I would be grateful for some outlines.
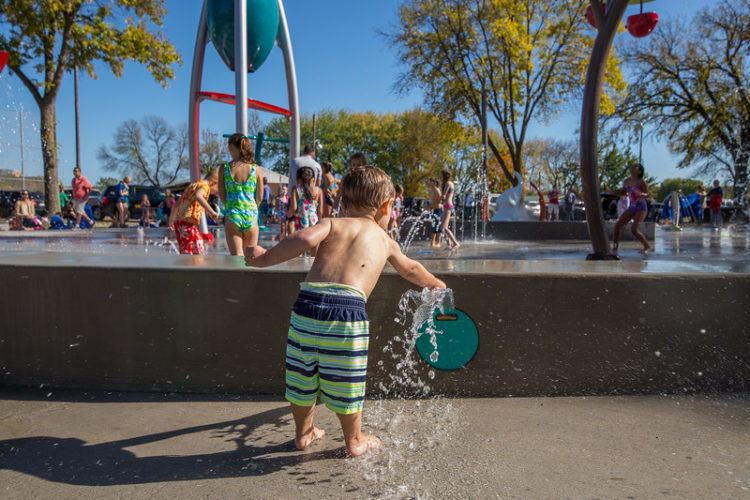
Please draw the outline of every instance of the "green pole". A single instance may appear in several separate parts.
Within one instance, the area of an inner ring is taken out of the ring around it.
[[[261,162],[262,144],[263,146],[264,137],[265,137],[263,132],[259,132],[257,135],[256,141],[255,152],[255,159],[256,163],[260,164]]]

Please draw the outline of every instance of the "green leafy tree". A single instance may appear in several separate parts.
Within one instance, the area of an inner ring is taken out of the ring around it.
[[[56,101],[65,73],[75,68],[82,69],[95,79],[95,62],[102,61],[117,77],[121,76],[124,61],[131,60],[144,64],[156,80],[163,85],[173,77],[173,64],[182,62],[174,46],[167,41],[161,32],[152,30],[152,26],[161,27],[166,11],[163,0],[114,0],[107,2],[88,0],[0,0],[0,21],[8,27],[0,37],[0,48],[9,52],[8,68],[17,75],[32,95],[40,110],[41,120],[40,134],[44,169],[46,206],[51,214],[59,211],[58,182],[58,146],[56,134]]]
[[[396,114],[391,113],[381,114],[372,111],[362,112],[349,112],[342,110],[324,109],[316,113],[316,136],[320,143],[317,155],[318,160],[332,162],[334,173],[343,174],[347,170],[349,157],[356,152],[364,153],[369,162],[377,165],[390,173],[396,168],[398,149],[398,133],[400,129]],[[284,174],[288,173],[289,161],[289,144],[264,142],[263,164],[269,168]],[[289,127],[287,118],[275,118],[266,125],[264,132],[266,137],[289,139]],[[311,143],[313,135],[312,114],[303,114],[300,120],[301,135],[303,143]]]
[[[407,196],[424,196],[426,182],[429,177],[438,177],[441,170],[446,168],[452,170],[459,192],[475,185],[478,177],[480,140],[477,132],[462,124],[444,119],[420,109],[411,110],[400,113],[351,112],[327,109],[316,113],[317,140],[321,143],[316,155],[319,161],[331,161],[335,173],[341,175],[347,171],[349,157],[356,152],[362,152],[371,164],[377,165],[390,175],[395,183],[403,185]],[[288,173],[288,145],[281,143],[264,143],[263,165],[282,173]],[[288,138],[288,122],[281,117],[270,121],[263,132],[267,137]],[[312,115],[302,115],[301,120],[301,133],[304,141],[312,141]]]
[[[698,187],[704,185],[701,181],[692,179],[678,178],[670,178],[664,180],[660,185],[654,195],[654,197],[657,202],[662,202],[672,191],[682,191],[683,194],[687,195],[695,193]]]
[[[630,175],[629,170],[631,165],[638,162],[638,157],[628,149],[623,150],[614,142],[610,140],[604,140],[599,143],[598,157],[599,173],[599,184],[602,191],[609,189],[621,189],[624,182]],[[647,170],[643,179],[649,186],[653,186],[656,182],[654,177],[649,175]]]
[[[106,187],[111,185],[115,185],[119,182],[118,179],[111,177],[100,177],[98,181],[95,183],[95,187],[101,190],[105,189]]]
[[[748,164],[750,160],[750,49],[750,0],[721,0],[717,4],[701,10],[691,22],[674,21],[660,24],[647,43],[634,45],[626,57],[635,74],[627,96],[617,113],[631,122],[640,121],[653,127],[656,136],[667,141],[671,151],[681,156],[679,167],[696,167],[702,176],[715,176],[722,170],[732,177],[736,203],[746,198],[748,190]]]
[[[425,91],[425,103],[429,109],[447,118],[462,116],[479,120],[481,115],[481,98],[483,85],[487,93],[488,115],[498,123],[502,146],[493,139],[489,141],[490,152],[506,177],[515,183],[513,171],[523,172],[523,150],[531,121],[548,121],[567,103],[580,95],[593,42],[583,14],[583,0],[559,0],[539,1],[517,0],[407,0],[399,8],[399,30],[394,34],[386,35],[406,68],[395,86],[402,91],[409,91],[416,87]],[[606,113],[614,111],[614,101],[623,91],[625,86],[616,57],[610,56],[601,110]]]

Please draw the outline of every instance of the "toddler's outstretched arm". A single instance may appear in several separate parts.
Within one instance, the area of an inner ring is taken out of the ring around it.
[[[245,265],[251,267],[266,267],[275,265],[292,259],[307,251],[314,249],[328,236],[331,228],[331,219],[327,218],[313,226],[297,231],[283,240],[277,245],[267,251],[258,245],[247,247],[245,253]]]
[[[437,278],[425,269],[420,263],[405,256],[396,241],[392,241],[391,246],[391,254],[388,261],[402,277],[415,284],[421,287],[435,288],[446,289],[445,283]]]

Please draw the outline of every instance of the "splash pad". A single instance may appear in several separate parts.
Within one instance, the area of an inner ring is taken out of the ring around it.
[[[651,393],[693,391],[737,391],[750,389],[749,330],[750,269],[748,232],[687,231],[666,233],[657,240],[657,251],[649,258],[619,262],[583,262],[587,243],[568,243],[568,250],[558,242],[494,242],[463,245],[461,258],[449,257],[446,252],[424,253],[426,244],[416,243],[410,251],[454,290],[455,307],[465,312],[477,326],[477,353],[462,367],[451,371],[437,370],[419,358],[414,365],[415,375],[429,382],[433,395],[543,395]],[[0,304],[0,381],[6,385],[49,385],[111,389],[278,394],[283,390],[283,363],[288,314],[311,261],[304,258],[267,270],[245,268],[242,259],[224,255],[180,256],[152,243],[164,240],[158,230],[146,231],[144,243],[137,242],[137,232],[94,231],[94,242],[85,242],[86,232],[53,241],[33,233],[2,233],[0,240],[0,274],[6,286]],[[379,382],[390,383],[387,374],[398,373],[398,361],[382,350],[404,329],[394,321],[401,296],[412,287],[388,269],[367,304],[372,323],[370,355],[369,393],[383,394]],[[77,313],[79,297],[86,297],[92,314],[83,322]]]

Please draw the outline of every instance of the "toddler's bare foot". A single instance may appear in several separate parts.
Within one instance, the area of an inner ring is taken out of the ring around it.
[[[648,246],[650,247],[646,247],[641,250],[640,249],[640,253],[644,255],[648,255],[649,253],[652,249],[652,247]]]
[[[358,442],[347,444],[347,452],[349,456],[355,457],[363,454],[370,450],[378,449],[382,444],[379,438],[369,435],[363,434]]]
[[[317,440],[322,439],[326,434],[324,430],[313,426],[312,430],[302,436],[297,438],[294,440],[295,446],[300,451],[305,449],[312,443]]]

